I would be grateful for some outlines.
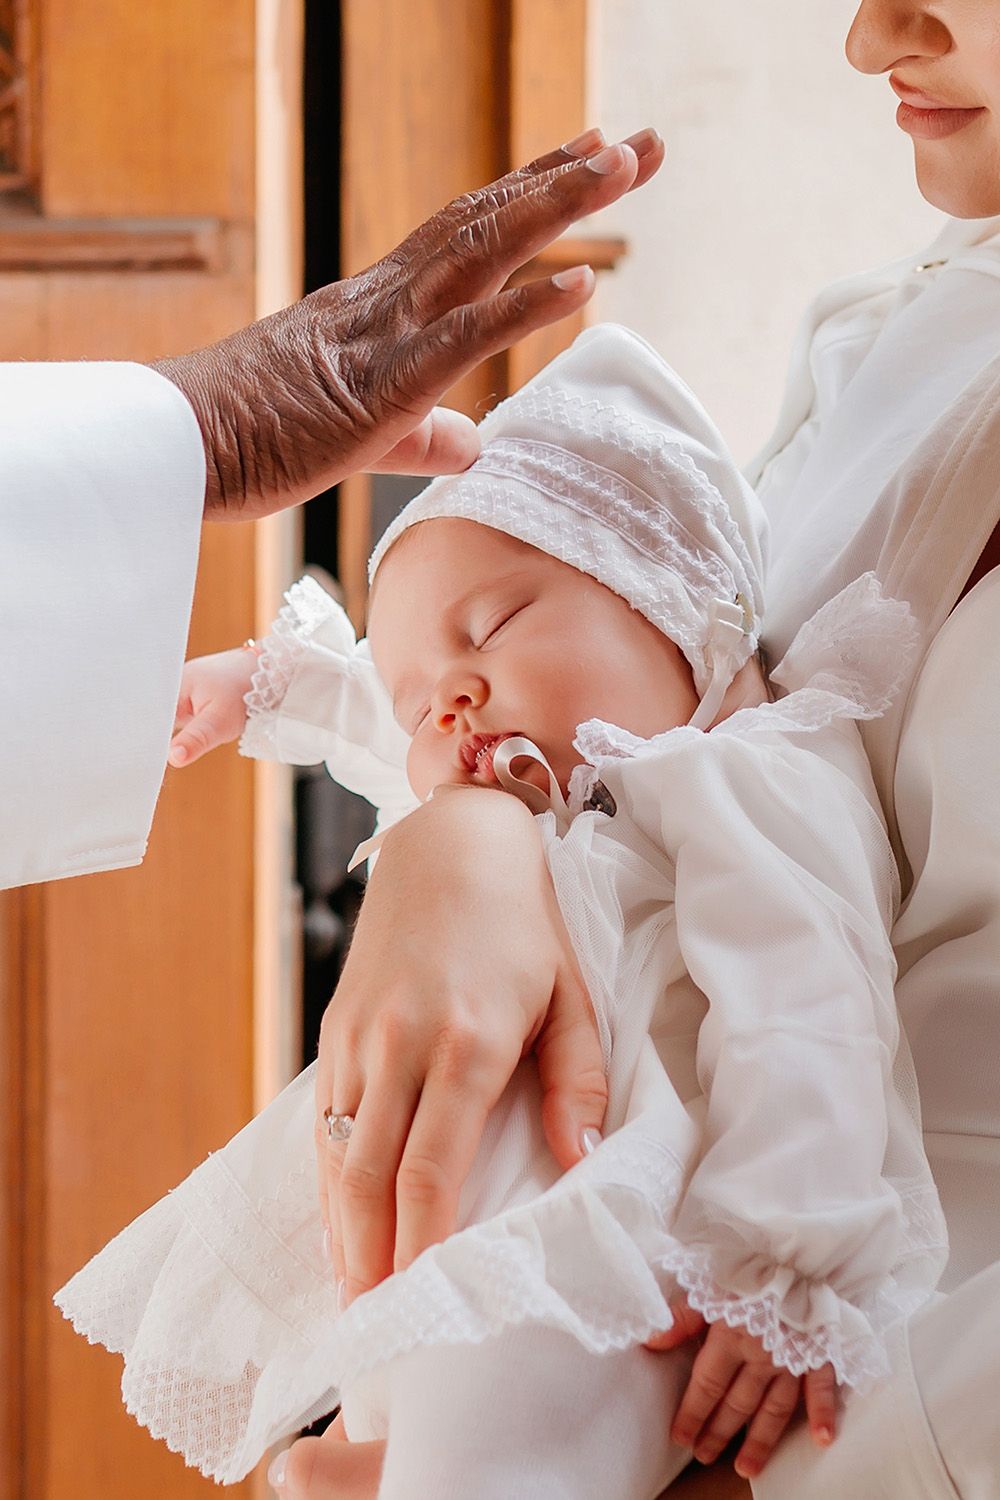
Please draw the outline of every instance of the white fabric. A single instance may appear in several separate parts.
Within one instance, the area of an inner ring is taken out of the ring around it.
[[[799,1372],[831,1360],[841,1380],[862,1388],[885,1367],[884,1333],[930,1294],[943,1261],[943,1226],[922,1152],[908,1061],[892,1005],[893,964],[886,931],[894,903],[891,859],[854,720],[879,709],[907,652],[908,619],[862,579],[850,601],[811,625],[779,674],[789,693],[777,703],[735,714],[707,735],[685,726],[644,742],[598,720],[579,726],[578,747],[618,811],[580,811],[561,835],[550,811],[537,818],[561,908],[606,1040],[610,1097],[604,1142],[574,1170],[560,1178],[543,1139],[535,1067],[525,1061],[492,1116],[461,1202],[462,1230],[336,1316],[313,1193],[311,1069],[232,1142],[108,1246],[56,1298],[80,1331],[127,1356],[122,1389],[130,1411],[210,1475],[236,1481],[278,1437],[345,1397],[349,1433],[367,1434],[391,1391],[396,1363],[416,1352],[465,1345],[474,1368],[479,1344],[511,1334],[516,1370],[523,1370],[517,1331],[573,1337],[583,1359],[631,1350],[640,1391],[647,1357],[634,1345],[669,1322],[668,1298],[680,1283],[708,1316],[759,1332],[778,1363]],[[881,668],[866,681],[861,661],[878,623]],[[552,1476],[578,1473],[578,1453],[550,1450]],[[539,1402],[551,1383],[546,1366],[532,1364]],[[667,1466],[639,1494],[655,1495],[675,1470]]]
[[[0,857],[0,888],[138,864],[143,855],[164,768],[177,697],[192,598],[205,487],[203,442],[191,407],[173,384],[147,367],[124,363],[0,364],[0,631],[5,712],[0,757],[4,804]]]
[[[1000,515],[997,455],[1000,451],[1000,221],[949,224],[935,246],[894,266],[834,287],[820,297],[803,327],[779,429],[753,471],[773,525],[767,637],[780,650],[802,618],[856,574],[874,566],[892,592],[910,600],[922,622],[926,645],[910,675],[912,685],[865,735],[902,868],[906,900],[894,936],[901,970],[897,993],[901,1018],[911,1038],[927,1129],[926,1146],[946,1211],[952,1250],[943,1286],[960,1288],[912,1323],[912,1355],[902,1335],[895,1338],[893,1374],[874,1397],[849,1403],[841,1435],[829,1453],[817,1455],[803,1435],[791,1438],[753,1488],[766,1500],[841,1500],[993,1500],[1000,1471],[1000,1426],[995,1419],[995,1393],[1000,1385],[1000,1093],[996,1086],[1000,953],[997,878],[1000,825],[996,744],[1000,602],[994,573],[949,614]]]
[[[766,525],[757,498],[738,470],[714,424],[689,388],[646,342],[628,330],[607,323],[586,331],[531,381],[492,411],[481,424],[482,455],[466,473],[436,479],[393,520],[374,550],[368,571],[372,579],[388,551],[408,527],[434,517],[462,517],[508,533],[591,575],[621,596],[680,647],[692,667],[696,689],[703,696],[714,679],[724,688],[756,648],[761,610]],[[738,631],[718,630],[720,607],[733,611]]]

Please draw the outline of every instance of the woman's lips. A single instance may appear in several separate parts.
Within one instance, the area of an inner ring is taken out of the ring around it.
[[[942,139],[963,129],[986,110],[981,107],[954,107],[944,104],[919,90],[909,87],[890,77],[890,85],[901,101],[896,114],[897,125],[912,136],[924,139]]]
[[[901,101],[895,119],[902,130],[914,137],[936,140],[947,137],[963,129],[985,111],[981,109],[920,109]]]

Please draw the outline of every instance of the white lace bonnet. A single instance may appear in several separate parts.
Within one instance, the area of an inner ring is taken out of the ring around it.
[[[389,526],[371,555],[370,580],[390,548],[407,528],[434,517],[465,518],[503,531],[587,573],[621,596],[681,649],[691,666],[701,702],[691,724],[708,728],[731,681],[757,647],[763,605],[762,578],[766,525],[757,496],[738,470],[714,424],[689,388],[644,340],[624,328],[606,323],[587,331],[528,384],[496,408],[481,424],[482,452],[476,463],[462,474],[435,479]]]

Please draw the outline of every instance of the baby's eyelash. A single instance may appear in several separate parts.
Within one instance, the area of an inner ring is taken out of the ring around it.
[[[523,604],[512,609],[493,625],[489,629],[479,642],[477,648],[479,649],[486,644],[489,640],[524,608]]]

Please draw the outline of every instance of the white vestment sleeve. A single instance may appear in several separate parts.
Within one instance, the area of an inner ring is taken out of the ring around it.
[[[0,778],[3,800],[0,888],[138,864],[142,858],[166,761],[190,615],[205,490],[205,450],[194,412],[174,384],[147,367],[128,363],[0,364],[0,663],[4,701],[4,729],[0,744]]]

